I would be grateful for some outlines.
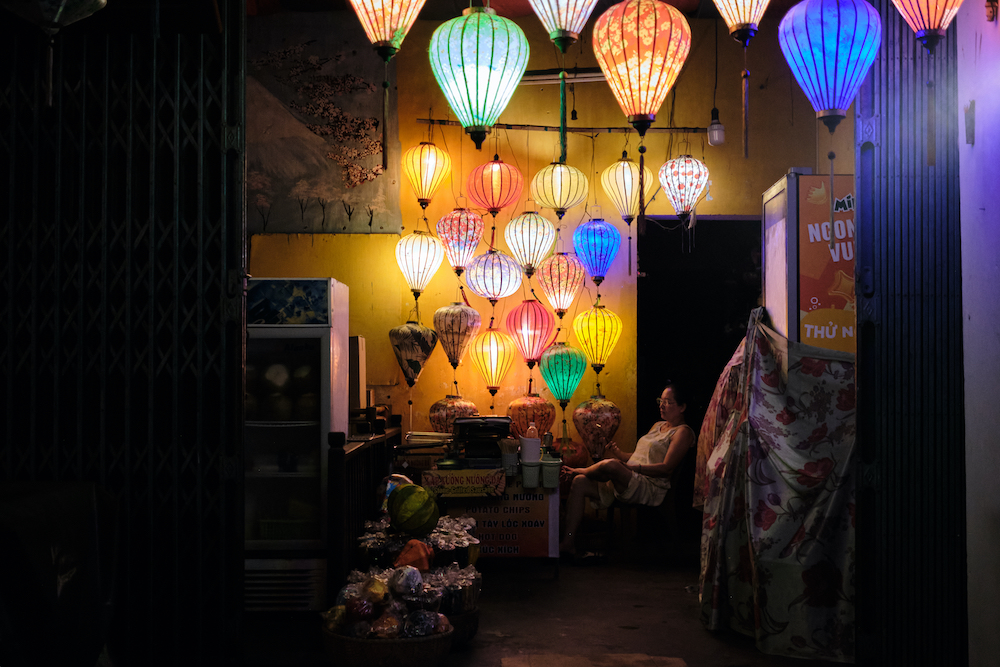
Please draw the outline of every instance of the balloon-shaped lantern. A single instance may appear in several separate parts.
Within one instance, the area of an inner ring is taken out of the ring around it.
[[[794,75],[816,112],[817,118],[823,121],[832,133],[849,108],[877,54],[881,39],[881,21],[877,10],[864,0],[803,0],[788,11],[779,23],[778,36],[781,50]]]
[[[557,315],[561,319],[582,289],[585,273],[585,267],[576,256],[562,252],[554,254],[541,262],[537,270],[539,281],[544,294]]]
[[[436,310],[433,317],[433,323],[439,337],[441,344],[454,370],[460,363],[473,337],[478,333],[481,326],[481,318],[478,312],[472,308],[460,302],[455,302]]]
[[[644,136],[663,101],[676,80],[690,51],[691,33],[689,25],[681,12],[672,6],[658,0],[626,0],[612,6],[598,18],[593,31],[593,48],[599,65],[628,121]]]
[[[458,395],[449,395],[431,405],[428,411],[428,416],[434,432],[453,433],[453,424],[456,418],[476,416],[479,410],[473,402]]]
[[[494,307],[498,300],[514,293],[521,286],[521,267],[515,260],[501,251],[492,248],[487,253],[475,257],[467,268],[467,282],[470,289],[479,296],[488,299]]]
[[[750,40],[757,32],[760,21],[768,5],[771,0],[714,0],[716,6],[727,26],[732,37],[746,48]]]
[[[596,6],[598,0],[529,0],[532,8],[542,23],[549,35],[550,40],[558,47],[561,53],[565,53],[567,48],[578,40],[588,19]]]
[[[586,369],[587,359],[584,353],[578,349],[560,341],[555,343],[544,352],[539,363],[540,369],[547,386],[555,399],[559,402],[563,413],[561,438],[564,446],[568,443],[568,429],[565,414],[565,409],[581,381]]]
[[[441,149],[431,142],[421,142],[418,146],[412,147],[405,152],[402,159],[402,167],[417,197],[418,202],[422,209],[426,209],[437,189],[451,169],[451,159],[448,153]]]
[[[640,202],[640,170],[638,165],[627,157],[627,153],[623,152],[622,158],[613,163],[602,172],[601,180],[604,191],[614,204],[625,223],[630,224],[638,214]],[[643,185],[646,195],[655,185],[654,176],[650,169],[643,167]]]
[[[506,326],[529,369],[533,368],[548,345],[555,327],[555,317],[535,299],[528,299],[509,311],[506,320]]]
[[[429,52],[432,71],[450,106],[478,148],[507,105],[526,68],[529,52],[528,42],[522,30],[511,20],[498,16],[494,10],[487,7],[470,7],[463,10],[463,15],[445,22],[434,31],[430,41]]]
[[[599,286],[603,281],[606,274],[620,247],[621,235],[615,226],[598,217],[581,223],[573,232],[573,244],[577,255],[594,283]]]
[[[622,319],[603,305],[598,304],[588,310],[578,314],[573,323],[574,331],[593,369],[599,374],[604,367],[608,358],[614,349],[620,337],[622,329]]]
[[[709,171],[705,164],[689,155],[682,155],[664,163],[659,170],[659,179],[665,194],[682,222],[687,221],[705,189],[708,181]]]
[[[535,393],[531,393],[513,400],[507,407],[507,416],[511,418],[511,432],[514,437],[524,437],[531,422],[535,423],[538,433],[543,434],[549,432],[555,420],[555,406]]]
[[[426,0],[350,0],[351,5],[357,15],[368,38],[377,52],[387,63],[400,48],[403,40],[416,19]]]
[[[397,243],[395,251],[397,263],[416,300],[427,284],[442,262],[444,254],[444,249],[440,241],[434,236],[429,233],[418,230],[403,237]]]
[[[536,268],[549,253],[554,243],[556,235],[555,225],[535,211],[526,211],[509,222],[505,228],[504,235],[507,244],[514,259],[520,264],[524,274],[530,278],[535,272]]]
[[[474,364],[481,374],[486,382],[488,391],[494,396],[512,364],[516,350],[516,346],[513,340],[509,335],[491,327],[474,337],[470,345],[469,350]]]
[[[392,328],[389,333],[390,341],[399,365],[403,372],[407,384],[411,387],[415,384],[422,370],[427,359],[432,352],[437,340],[437,333],[415,321],[409,321],[404,324]]]
[[[923,44],[930,54],[933,50],[937,43],[945,34],[948,27],[960,9],[963,0],[893,0],[893,4],[913,31],[917,40]],[[992,2],[994,15],[996,11],[996,3]],[[988,0],[987,7],[991,4]]]
[[[449,262],[456,274],[461,276],[474,254],[482,237],[484,226],[483,219],[477,214],[467,208],[457,208],[438,220],[436,227],[438,237],[442,243]]]
[[[478,166],[472,170],[467,180],[467,187],[470,199],[479,206],[487,210],[494,218],[501,209],[517,201],[523,189],[523,175],[515,166],[505,163],[495,154],[493,160]]]
[[[603,458],[605,447],[610,442],[621,423],[621,410],[616,404],[608,400],[602,395],[598,394],[591,397],[576,408],[573,413],[573,421],[578,433],[595,461]]]
[[[531,182],[530,187],[532,198],[541,205],[553,209],[561,220],[567,210],[585,201],[587,197],[589,187],[587,178],[583,172],[576,168],[560,162],[553,162],[537,172]]]

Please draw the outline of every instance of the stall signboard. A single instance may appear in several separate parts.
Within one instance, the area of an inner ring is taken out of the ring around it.
[[[443,497],[467,497],[498,496],[504,493],[506,485],[506,477],[503,468],[491,469],[426,470],[421,473],[421,482],[423,486],[431,490],[437,495]]]
[[[449,503],[449,513],[455,516],[468,515],[476,519],[480,557],[558,557],[559,527],[559,489],[524,489],[518,481],[507,486],[502,495],[493,498],[469,499],[460,504]]]
[[[856,323],[854,278],[855,197],[853,175],[834,175],[834,193],[830,193],[830,176],[804,175],[800,177],[798,194],[799,246],[799,340],[804,343],[828,349],[854,353],[856,349],[855,336]],[[834,199],[832,222],[830,202],[831,195]]]

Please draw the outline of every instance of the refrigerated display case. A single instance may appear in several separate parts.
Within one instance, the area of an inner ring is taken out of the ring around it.
[[[332,431],[346,432],[348,424],[348,287],[331,279],[251,279],[248,289],[248,309],[244,443],[245,609],[256,611],[326,609],[329,508],[328,467],[328,434]]]

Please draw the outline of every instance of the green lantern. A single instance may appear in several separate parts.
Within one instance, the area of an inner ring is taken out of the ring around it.
[[[469,7],[463,11],[463,15],[447,21],[436,29],[430,41],[429,54],[432,71],[451,107],[468,133],[479,148],[493,125],[506,107],[526,68],[529,54],[529,47],[523,31],[512,21],[497,15],[493,9],[486,7]]]
[[[580,382],[586,370],[587,364],[587,357],[582,351],[563,342],[555,342],[542,354],[539,363],[541,373],[553,397],[557,399],[562,409],[563,416],[562,423],[562,441],[564,445],[568,442],[568,429],[565,410]]]

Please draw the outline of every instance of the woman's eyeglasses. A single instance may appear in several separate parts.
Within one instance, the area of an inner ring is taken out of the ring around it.
[[[658,407],[662,407],[665,403],[667,405],[674,406],[678,404],[672,399],[667,399],[657,398],[656,401]]]

